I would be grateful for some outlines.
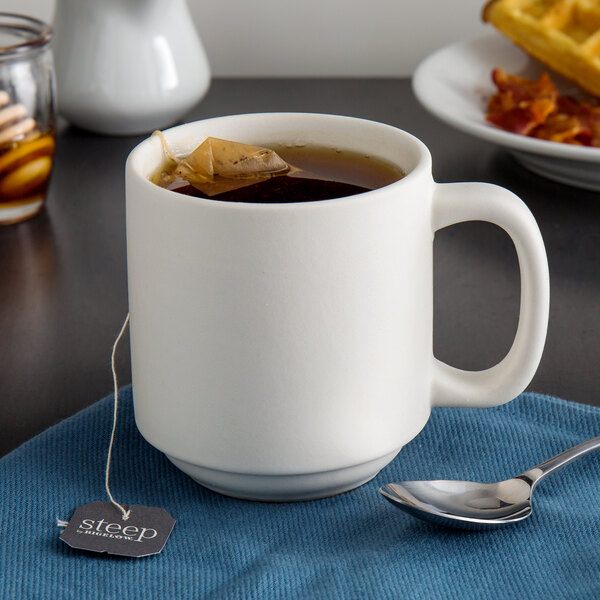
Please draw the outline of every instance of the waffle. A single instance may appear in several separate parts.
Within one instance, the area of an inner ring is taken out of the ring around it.
[[[591,94],[600,97],[600,0],[491,0],[483,9],[483,20],[492,24],[500,31],[529,54]]]

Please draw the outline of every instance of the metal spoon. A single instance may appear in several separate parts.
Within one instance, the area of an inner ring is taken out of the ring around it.
[[[480,483],[468,481],[439,480],[433,481],[410,481],[387,484],[378,491],[395,506],[420,519],[449,527],[464,529],[482,529],[496,527],[520,521],[528,517],[532,511],[532,493],[535,487],[544,477],[586,454],[600,447],[600,435],[563,452],[513,478],[495,483]]]

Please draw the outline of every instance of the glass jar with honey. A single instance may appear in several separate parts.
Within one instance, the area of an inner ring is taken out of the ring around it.
[[[37,214],[43,208],[51,174],[55,143],[56,120],[52,57],[49,45],[52,37],[52,31],[50,26],[34,18],[7,13],[0,13],[0,225],[20,222]]]

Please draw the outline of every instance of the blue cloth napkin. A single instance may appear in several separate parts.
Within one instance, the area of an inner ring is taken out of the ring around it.
[[[250,599],[254,598],[431,599],[531,598],[600,599],[600,453],[588,455],[548,479],[537,488],[533,516],[520,524],[485,532],[458,532],[421,522],[392,507],[377,491],[383,483],[407,479],[454,478],[491,481],[513,476],[558,452],[600,433],[600,409],[535,394],[524,394],[506,406],[490,409],[435,408],[425,429],[372,481],[358,489],[329,499],[289,504],[254,503],[227,498],[202,488],[182,473],[140,436],[134,424],[131,388],[121,389],[119,420],[111,474],[111,489],[119,502],[164,507],[178,520],[163,553],[145,558],[122,558],[75,551],[60,541],[56,518],[68,520],[77,506],[105,498],[104,467],[112,416],[112,397],[108,397],[41,434],[0,460],[0,596],[3,600],[48,598],[73,599]]]

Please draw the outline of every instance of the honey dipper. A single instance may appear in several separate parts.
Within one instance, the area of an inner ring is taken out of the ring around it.
[[[0,90],[0,145],[4,144],[33,131],[35,129],[36,123],[34,119],[27,116],[27,110],[23,104],[9,104],[10,99],[9,94],[5,91]]]
[[[30,206],[37,211],[41,207],[52,166],[52,159],[55,145],[53,133],[42,134],[39,130],[35,119],[28,116],[26,107],[20,103],[11,103],[9,93],[0,89],[0,212],[5,209],[14,212],[16,205]],[[16,218],[11,218],[7,222],[15,222],[25,214],[30,214],[23,209]],[[0,214],[0,222],[4,222]]]

